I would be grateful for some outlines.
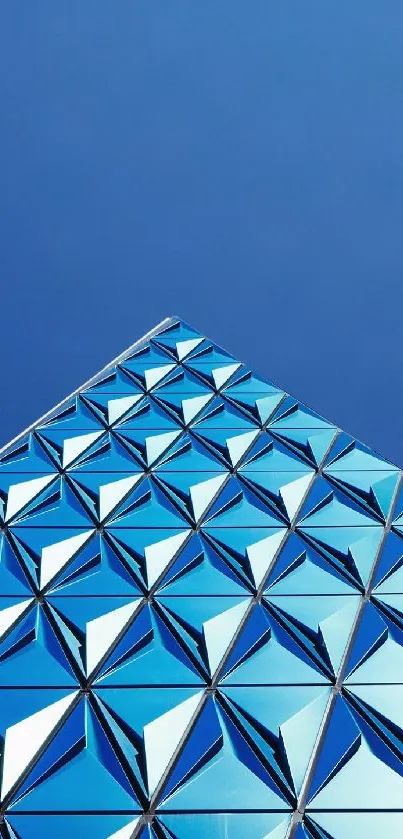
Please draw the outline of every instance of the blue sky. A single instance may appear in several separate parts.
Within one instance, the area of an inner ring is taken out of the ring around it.
[[[1,439],[4,443],[165,316],[176,313],[268,377],[393,460],[403,463],[401,333],[403,294],[403,6],[400,0],[185,0],[39,0],[2,4],[0,12],[0,216],[2,383]]]

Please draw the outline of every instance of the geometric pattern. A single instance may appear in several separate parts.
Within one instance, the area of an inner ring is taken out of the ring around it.
[[[225,839],[354,839],[403,835],[403,500],[402,471],[251,370],[179,319],[171,317],[0,453],[0,723],[1,787],[0,836],[4,839]]]

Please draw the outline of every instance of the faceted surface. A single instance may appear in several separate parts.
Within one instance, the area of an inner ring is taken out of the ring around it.
[[[1,838],[6,839],[152,839],[356,839],[403,835],[403,499],[400,470],[252,371],[182,321],[172,317],[0,453],[0,658]]]

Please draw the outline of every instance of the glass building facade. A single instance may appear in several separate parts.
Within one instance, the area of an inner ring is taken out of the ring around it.
[[[341,839],[403,836],[403,499],[400,470],[247,367],[183,322],[173,317],[166,321],[0,453],[0,660],[1,838],[10,839]]]

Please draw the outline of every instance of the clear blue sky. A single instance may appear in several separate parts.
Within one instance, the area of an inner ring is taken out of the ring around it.
[[[402,408],[403,216],[403,3],[399,0],[66,0],[19,0],[0,4],[0,230],[2,379],[1,440],[5,442],[166,315],[178,314],[258,370],[395,461],[403,463]]]

